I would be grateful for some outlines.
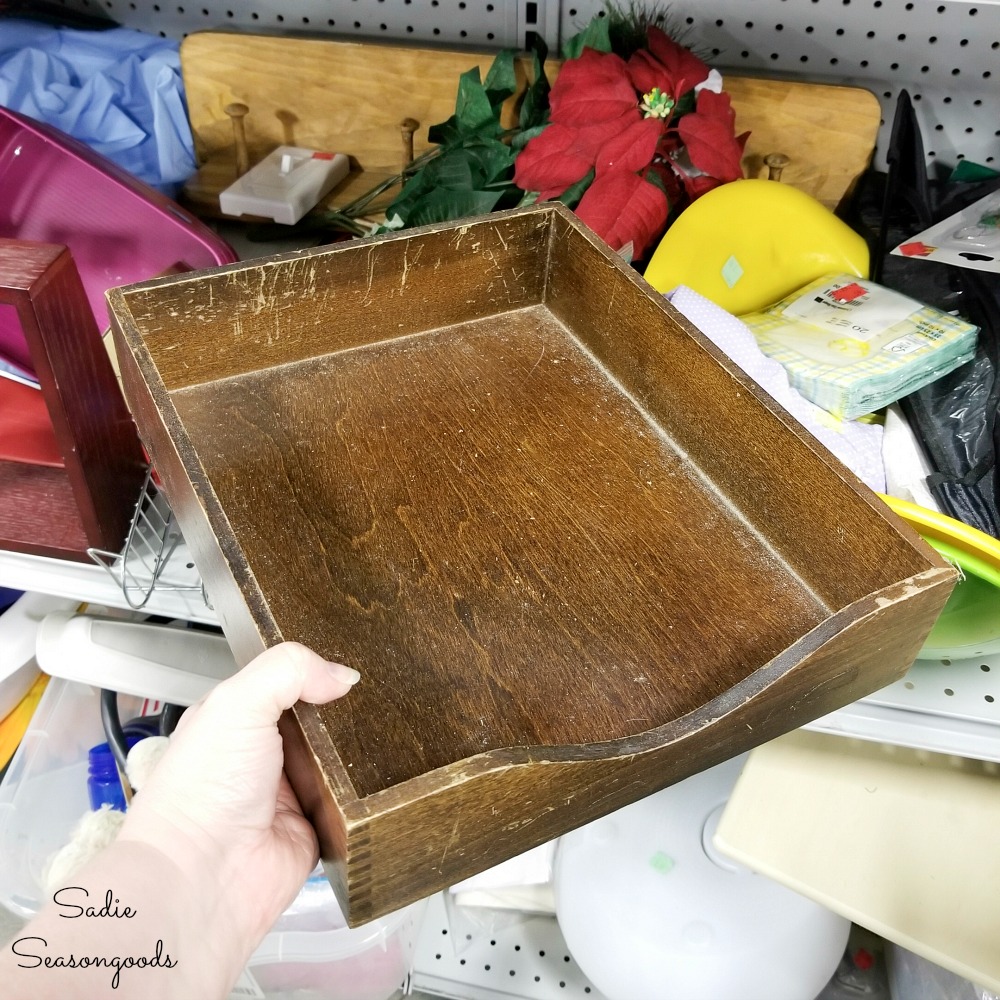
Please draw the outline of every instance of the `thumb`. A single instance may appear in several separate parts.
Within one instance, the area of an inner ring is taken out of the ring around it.
[[[213,703],[224,703],[226,713],[240,720],[245,726],[274,726],[281,714],[300,700],[321,705],[345,695],[361,677],[360,672],[342,664],[326,660],[301,643],[285,642],[268,649],[231,677],[221,683],[208,695],[204,707],[210,710]]]

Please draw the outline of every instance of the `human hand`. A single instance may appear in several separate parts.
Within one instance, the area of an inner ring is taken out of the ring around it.
[[[299,890],[318,860],[317,840],[282,770],[282,744],[277,725],[278,717],[298,700],[321,704],[345,695],[361,676],[354,669],[326,661],[299,643],[284,643],[268,650],[185,712],[162,759],[129,808],[118,842],[137,841],[166,855],[200,893],[216,893],[217,920],[229,927],[244,962]]]
[[[134,798],[116,840],[73,874],[72,885],[61,887],[0,956],[0,979],[10,1000],[53,1000],[71,995],[98,998],[142,997],[146,1000],[226,997],[263,937],[303,885],[317,858],[317,841],[283,773],[282,741],[276,724],[281,713],[299,700],[322,704],[345,694],[360,677],[355,670],[326,661],[300,644],[286,643],[268,650],[186,712],[161,759]]]

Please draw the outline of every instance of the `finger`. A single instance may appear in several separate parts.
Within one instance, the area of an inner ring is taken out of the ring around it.
[[[215,705],[224,706],[226,714],[248,726],[273,726],[283,712],[300,700],[316,704],[322,704],[345,695],[361,677],[358,672],[344,665],[326,660],[302,644],[288,642],[271,647],[237,673],[217,686],[206,699],[204,708],[209,709]]]

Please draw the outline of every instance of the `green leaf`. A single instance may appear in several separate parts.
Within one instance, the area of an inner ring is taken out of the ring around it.
[[[445,154],[427,168],[427,185],[436,188],[443,188],[451,190],[472,190],[474,186],[474,174],[470,157],[467,150],[459,148]]]
[[[460,76],[455,117],[459,129],[465,132],[474,131],[495,118],[494,109],[481,81],[478,67],[474,67]]]
[[[570,208],[575,208],[594,179],[595,177],[595,169],[591,168],[589,172],[580,180],[565,190],[556,200]]]
[[[563,59],[578,59],[584,48],[590,48],[603,52],[612,52],[612,47],[609,34],[608,21],[607,17],[595,16],[582,31],[568,40],[563,46]]]
[[[694,111],[696,106],[696,95],[693,88],[679,97],[673,111],[673,119],[674,125],[681,116]]]
[[[466,146],[466,151],[481,172],[485,184],[492,184],[502,177],[510,174],[516,154],[515,150],[498,140],[486,140]]]
[[[416,205],[407,222],[407,226],[418,226],[431,223],[449,221],[473,215],[487,214],[492,211],[500,197],[498,192],[469,191],[465,192],[439,190],[430,193]]]
[[[532,205],[536,203],[540,192],[534,191],[529,191],[524,193],[523,196],[518,203],[516,207],[524,207]]]
[[[456,112],[447,121],[431,126],[428,131],[428,138],[430,142],[442,145],[453,145],[462,142],[467,136],[476,134],[485,129],[494,132],[499,132],[499,106],[494,107],[481,81],[479,67],[474,67],[460,76],[456,102]]]
[[[668,194],[667,189],[662,177],[657,170],[649,169],[643,175],[644,179],[660,189],[664,194]]]
[[[386,218],[399,217],[404,225],[408,224],[409,215],[415,203],[435,187],[435,174],[432,168],[440,161],[437,159],[430,162],[410,179],[385,211]]]
[[[488,72],[483,86],[492,107],[496,109],[516,92],[517,84],[514,59],[515,55],[514,50],[506,49],[498,53]]]
[[[532,80],[525,92],[519,114],[519,125],[522,130],[532,129],[545,123],[548,117],[550,84],[545,73],[544,64],[547,57],[547,46],[540,34],[534,34],[532,44]]]
[[[544,131],[548,123],[544,123],[522,131],[513,137],[511,143],[511,147],[515,153],[519,153],[530,140]]]

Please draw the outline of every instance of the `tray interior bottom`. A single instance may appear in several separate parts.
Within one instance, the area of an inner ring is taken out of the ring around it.
[[[321,710],[330,738],[362,796],[491,748],[599,743],[644,732],[696,709],[760,666],[827,617],[830,611],[697,469],[696,461],[659,429],[568,329],[542,305],[176,391],[172,399],[280,633],[360,668],[364,680],[348,697]]]

